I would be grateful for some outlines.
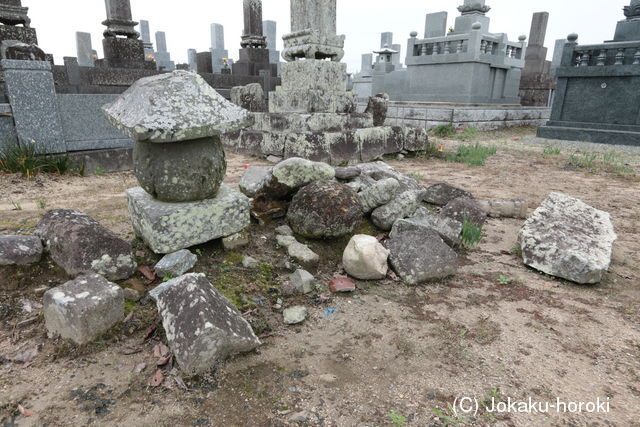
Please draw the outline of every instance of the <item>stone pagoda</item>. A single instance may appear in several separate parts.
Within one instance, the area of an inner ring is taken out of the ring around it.
[[[578,34],[569,34],[563,49],[560,66],[555,70],[558,81],[550,120],[545,126],[538,128],[538,136],[547,138],[640,146],[640,0],[634,0],[623,9],[626,19],[618,22],[613,40],[602,44],[586,45],[578,45]]]
[[[372,160],[385,154],[423,149],[427,137],[422,130],[406,129],[398,127],[374,127],[372,115],[356,113],[357,100],[355,93],[347,90],[347,79],[346,64],[340,62],[344,54],[344,36],[336,34],[336,0],[291,0],[291,23],[292,33],[284,36],[284,50],[282,55],[286,62],[281,65],[282,85],[269,95],[269,113],[253,113],[255,120],[253,128],[227,138],[226,144],[240,152],[283,157],[300,157],[337,164],[346,161],[355,162]]]
[[[28,16],[28,8],[21,5],[21,0],[0,0],[0,43],[6,40],[12,40],[31,45],[38,45],[36,30],[30,27],[30,19]]]
[[[277,75],[277,64],[270,64],[266,38],[263,34],[262,7],[262,0],[243,0],[244,24],[244,30],[241,40],[241,48],[239,52],[239,60],[232,65],[233,74],[248,76],[259,76],[261,70],[270,70],[272,77]]]
[[[144,43],[140,38],[140,34],[134,28],[138,23],[132,20],[132,14],[129,0],[105,0],[107,19],[101,23],[108,28],[103,32],[104,37],[103,41],[104,59],[96,61],[97,66],[116,68],[142,68],[153,69],[156,65],[145,61],[145,48]]]

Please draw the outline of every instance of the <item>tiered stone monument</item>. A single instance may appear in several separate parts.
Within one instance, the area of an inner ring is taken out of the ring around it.
[[[93,52],[91,37],[91,33],[81,32],[76,32],[76,38],[77,58],[79,66],[89,67],[93,67],[95,59]]]
[[[149,21],[145,20],[140,20],[140,28],[141,38],[143,42],[144,52],[145,56],[145,60],[149,62],[155,61],[155,52],[153,47],[153,43],[151,39]]]
[[[228,50],[225,49],[224,27],[221,24],[213,23],[210,28],[211,34],[211,46],[210,50],[211,54],[212,68],[212,73],[222,73],[224,69],[229,69],[230,60]],[[227,58],[226,64],[223,58]]]
[[[104,54],[104,59],[96,61],[96,66],[115,68],[144,68],[151,69],[156,65],[145,61],[144,42],[139,39],[140,35],[134,28],[138,23],[132,20],[131,8],[129,0],[105,0],[106,8],[107,18],[103,23],[107,28],[104,32],[103,46]]]
[[[518,43],[509,41],[506,34],[489,32],[490,19],[485,15],[491,8],[485,4],[485,0],[466,0],[458,9],[462,14],[456,18],[453,32],[447,34],[447,12],[440,12],[426,16],[425,38],[419,40],[417,31],[412,32],[408,44],[406,62],[407,71],[405,82],[393,80],[397,75],[393,73],[388,74],[390,82],[385,81],[380,85],[393,101],[441,102],[473,104],[521,104],[518,96],[521,73],[524,63],[526,48],[526,36],[520,36]]]
[[[521,104],[527,106],[541,106],[545,107],[550,105],[555,87],[556,79],[550,74],[551,62],[546,60],[548,49],[544,46],[549,16],[549,12],[538,12],[533,15],[532,23],[529,38],[529,44],[527,48],[525,59],[525,66],[522,74],[520,86],[520,92]]]
[[[158,70],[163,71],[174,71],[176,67],[175,62],[171,60],[171,56],[167,49],[166,36],[165,32],[160,31],[155,33],[156,43],[156,48],[155,57]]]
[[[280,73],[280,51],[278,51],[276,46],[277,32],[277,25],[276,21],[268,20],[263,21],[263,31],[266,38],[267,44],[267,48],[269,51],[269,59],[270,63],[278,65],[278,76]]]
[[[233,74],[253,76],[259,76],[261,70],[269,70],[273,76],[277,75],[277,65],[269,62],[269,51],[267,48],[266,38],[263,34],[262,21],[262,0],[243,0],[244,22],[244,31],[241,40],[241,48],[239,52],[239,60],[232,65]]]
[[[254,113],[256,123],[251,130],[243,131],[236,135],[227,137],[226,143],[238,151],[256,154],[290,157],[300,157],[337,164],[346,161],[358,162],[370,160],[385,154],[423,149],[426,141],[426,136],[422,130],[405,129],[398,127],[373,127],[373,119],[369,114],[356,114],[356,95],[346,89],[346,64],[340,62],[343,56],[344,36],[336,34],[336,0],[291,0],[291,34],[285,35],[283,57],[287,62],[282,64],[282,85],[269,95],[269,113]]]
[[[31,20],[28,16],[28,8],[21,5],[21,0],[0,0],[0,43],[6,40],[14,40],[22,43],[36,45],[38,44],[36,30],[30,27]]]
[[[578,34],[570,34],[564,47],[560,66],[556,71],[558,82],[552,110],[551,119],[545,126],[538,128],[538,136],[548,138],[640,146],[640,0],[632,0],[629,6],[623,8],[626,19],[618,22],[613,41],[592,45],[578,45]]]
[[[134,172],[141,186],[126,191],[130,215],[136,234],[156,253],[170,253],[212,240],[236,234],[249,225],[249,199],[222,183],[226,172],[225,155],[220,138],[221,134],[243,128],[250,122],[248,112],[226,101],[198,75],[185,71],[176,71],[139,80],[115,101],[103,109],[109,121],[134,141]]]
[[[356,94],[359,101],[366,101],[372,94],[372,84],[373,62],[373,55],[369,53],[361,55],[361,66],[359,72],[353,76],[353,86],[352,90]]]

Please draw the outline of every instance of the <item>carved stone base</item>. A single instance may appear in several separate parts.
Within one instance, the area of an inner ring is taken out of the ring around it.
[[[114,68],[133,68],[142,69],[151,67],[155,67],[155,64],[145,61],[144,46],[141,40],[125,38],[108,37],[103,40],[104,58],[103,62],[97,61],[97,65],[105,65]]]
[[[0,42],[7,40],[15,40],[27,44],[31,44],[36,45],[38,44],[36,32],[35,28],[29,28],[13,26],[5,25],[0,25]]]

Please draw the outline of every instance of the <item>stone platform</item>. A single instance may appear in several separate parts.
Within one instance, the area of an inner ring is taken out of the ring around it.
[[[250,224],[250,205],[247,197],[223,184],[215,198],[201,201],[185,203],[167,203],[156,200],[141,188],[137,187],[126,190],[129,213],[136,235],[142,239],[152,251],[158,254],[168,254],[216,239],[229,236],[240,232]]]
[[[563,140],[578,141],[618,145],[640,146],[640,125],[608,125],[604,124],[575,122],[550,121],[544,126],[538,128],[537,136],[542,138]]]

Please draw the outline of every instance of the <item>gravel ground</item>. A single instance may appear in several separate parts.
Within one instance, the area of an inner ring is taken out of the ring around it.
[[[596,143],[576,141],[570,141],[541,138],[534,136],[527,136],[523,138],[523,142],[529,144],[535,144],[543,146],[551,145],[561,148],[559,149],[601,152],[610,152],[612,151],[623,154],[640,155],[640,145],[635,146],[623,145],[616,145]]]

